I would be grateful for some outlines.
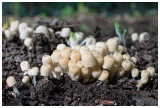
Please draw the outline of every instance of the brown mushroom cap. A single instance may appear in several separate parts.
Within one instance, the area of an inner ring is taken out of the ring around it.
[[[61,58],[61,51],[59,50],[54,50],[51,56],[53,62],[54,62],[58,63],[59,61],[60,56]]]
[[[25,83],[29,82],[30,78],[29,76],[24,76],[22,80],[23,83]]]
[[[9,76],[6,81],[8,86],[11,87],[17,83],[15,77],[11,76]]]
[[[45,64],[49,64],[53,67],[57,66],[56,65],[56,63],[52,61],[52,59],[50,55],[44,55],[42,58],[42,63]]]
[[[41,76],[49,76],[51,74],[52,68],[50,64],[43,64],[41,67],[40,72],[41,70]]]
[[[104,58],[103,68],[108,70],[112,70],[111,69],[113,66],[115,62],[115,61],[114,57],[110,55],[106,55]]]

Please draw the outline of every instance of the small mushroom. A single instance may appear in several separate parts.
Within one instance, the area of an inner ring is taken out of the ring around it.
[[[108,50],[108,48],[106,44],[104,43],[106,42],[97,42],[96,45],[96,47],[100,47],[103,48],[104,52],[106,53]]]
[[[101,74],[98,79],[101,81],[106,84],[108,83],[109,73],[107,70],[103,70]]]
[[[138,33],[132,33],[131,37],[132,41],[138,41],[139,39]]]
[[[90,36],[84,40],[86,42],[86,46],[91,45],[95,45],[96,43],[96,39],[92,36]],[[79,44],[82,45],[84,44]],[[82,42],[83,42],[83,41],[82,40]]]
[[[56,65],[56,62],[52,61],[52,59],[50,55],[44,55],[42,58],[42,63],[45,64],[49,64],[53,67],[52,68],[56,67],[57,63]]]
[[[114,57],[110,55],[106,55],[104,58],[103,68],[109,70],[111,70],[115,62],[115,61]]]
[[[49,64],[44,64],[41,66],[40,73],[41,71],[41,76],[43,76],[45,80],[48,80],[48,76],[50,76],[52,69],[51,65]]]
[[[71,48],[70,47],[66,47],[62,49],[61,52],[61,56],[64,56],[69,58],[71,53]]]
[[[57,50],[61,50],[67,46],[64,44],[58,44],[57,46]]]
[[[10,27],[10,31],[13,33],[11,34],[15,34],[18,30],[19,25],[19,21],[15,20],[16,21],[12,21]]]
[[[122,45],[118,45],[118,47],[117,52],[122,54],[124,51],[124,49]]]
[[[22,61],[20,64],[21,69],[24,73],[25,76],[28,72],[28,69],[30,69],[30,65],[28,61]]]
[[[89,77],[90,73],[88,68],[81,68],[81,76],[82,76],[84,80],[83,83],[87,83],[89,81]]]
[[[63,56],[59,58],[59,64],[62,68],[63,69],[63,73],[67,73],[68,70],[67,70],[69,59],[68,57],[64,56]]]
[[[66,27],[64,28],[62,28],[61,32],[61,36],[64,38],[66,38],[70,36],[71,29]]]
[[[98,52],[99,54],[103,56],[104,54],[105,56],[105,51],[102,47],[96,46],[94,50]]]
[[[141,42],[145,39],[149,40],[147,39],[149,39],[149,34],[146,32],[144,32],[140,34],[139,37],[139,42]]]
[[[141,74],[141,78],[145,76],[148,77],[150,77],[150,75],[149,71],[145,70],[142,70]]]
[[[63,75],[62,68],[58,66],[55,68],[55,73],[53,75],[54,78],[60,80],[61,76]]]
[[[8,86],[13,88],[13,90],[18,96],[20,94],[18,90],[15,85],[17,83],[15,77],[11,76],[9,76],[6,81]]]
[[[147,76],[143,76],[145,77],[141,77],[141,82],[144,84],[146,84],[148,81],[149,80]]]
[[[24,76],[22,80],[23,83],[28,83],[30,79],[30,77],[28,76]]]
[[[139,91],[140,89],[143,85],[144,84],[140,81],[142,80],[138,80],[137,85],[136,83],[137,91]]]
[[[128,60],[131,61],[131,58],[129,54],[123,54],[123,58],[124,60]]]
[[[92,52],[94,56],[96,59],[97,64],[96,67],[100,67],[98,68],[102,67],[104,60],[103,56],[101,55],[96,51],[92,50]]]
[[[120,66],[123,60],[123,57],[121,53],[115,52],[113,55],[113,56],[115,60],[115,65],[116,63],[119,67]]]
[[[72,51],[70,56],[71,60],[75,60],[76,62],[80,60],[81,60],[81,55],[79,51],[76,51],[74,50]]]
[[[49,31],[47,27],[43,25],[41,25],[36,28],[36,33],[40,33],[44,34],[48,39],[49,37]]]
[[[32,38],[26,38],[24,41],[24,45],[27,46],[31,51],[33,48],[33,43]]]
[[[126,71],[130,71],[131,69],[132,64],[131,63],[129,60],[123,60],[122,64],[121,65],[124,69]]]
[[[152,78],[153,77],[155,76],[155,68],[153,67],[148,67],[147,70]]]
[[[131,74],[134,79],[139,76],[139,70],[137,68],[133,68],[135,69],[132,69]]]
[[[30,34],[28,30],[25,29],[21,31],[19,37],[21,40],[24,40],[30,36]]]
[[[80,77],[80,75],[81,69],[75,64],[71,65],[69,67],[69,74],[70,78],[74,81],[78,81]]]
[[[102,71],[101,70],[99,67],[93,67],[91,70],[92,77],[94,78],[98,78],[101,74]]]
[[[20,23],[19,26],[19,33],[26,29],[27,26],[28,28],[28,24],[23,22],[24,23]]]
[[[13,33],[9,30],[4,30],[4,33],[5,37],[9,39],[10,37],[11,39],[12,34]]]
[[[106,42],[109,52],[111,52],[112,53],[118,49],[118,40],[114,38],[111,38],[107,40],[107,44]]]
[[[84,34],[81,32],[75,32],[76,40],[76,42],[80,43],[84,38]]]
[[[131,61],[135,64],[137,64],[137,60],[138,61],[136,57],[131,57]]]
[[[33,67],[31,70],[33,78],[33,85],[36,86],[36,76],[37,76],[39,72],[39,68],[37,67]]]
[[[60,56],[61,58],[61,50],[54,50],[51,56],[53,62],[58,63],[59,61]]]

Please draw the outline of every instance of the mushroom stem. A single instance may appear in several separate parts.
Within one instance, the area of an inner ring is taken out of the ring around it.
[[[86,37],[80,44],[80,46],[84,45],[87,39]]]
[[[28,73],[25,69],[24,74],[24,75],[28,74]]]
[[[20,94],[18,90],[14,84],[12,87],[14,92],[19,95]]]
[[[51,72],[54,78],[57,78],[57,75],[55,73],[54,68]]]
[[[44,76],[44,79],[47,80],[48,80],[48,76]]]
[[[33,80],[32,80],[35,88],[36,84],[36,76],[33,76]]]

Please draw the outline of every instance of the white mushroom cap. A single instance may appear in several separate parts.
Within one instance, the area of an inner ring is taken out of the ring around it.
[[[78,61],[77,64],[77,65],[81,70],[84,66],[82,61]]]
[[[145,76],[141,78],[141,82],[144,84],[146,84],[148,81],[149,80],[147,76]]]
[[[113,52],[117,50],[118,48],[118,40],[114,38],[111,38],[107,40],[107,44],[106,42],[109,52]]]
[[[138,41],[139,39],[138,33],[132,33],[131,37],[132,41]]]
[[[141,77],[146,77],[144,76],[149,77],[150,77],[150,75],[149,71],[145,70],[142,70],[141,75]]]
[[[60,56],[61,58],[61,51],[59,50],[54,50],[51,56],[53,62],[54,62],[58,63],[59,61]]]
[[[50,76],[52,68],[50,64],[43,64],[41,67],[40,72],[41,70],[41,76],[47,77]]]
[[[59,58],[59,64],[62,68],[66,68],[68,66],[69,58],[65,56],[63,56]]]
[[[69,60],[68,64],[69,68],[71,65],[75,65],[76,63],[76,61],[72,60]],[[77,62],[77,63],[78,63],[79,62]]]
[[[121,66],[123,67],[125,71],[130,71],[131,69],[132,64],[131,63],[129,60],[125,60],[123,61]]]
[[[50,33],[50,34],[54,34],[54,30],[52,28],[48,28],[48,29]]]
[[[65,38],[70,36],[71,29],[66,27],[64,28],[62,28],[61,32],[61,36]]]
[[[112,70],[111,69],[113,66],[115,62],[115,61],[114,57],[110,55],[106,55],[104,58],[103,68],[108,70]]]
[[[90,49],[90,51],[94,50],[96,46],[94,45],[90,45],[86,46]]]
[[[30,78],[29,76],[25,76],[22,78],[22,82],[25,83],[29,82]]]
[[[109,72],[107,70],[103,70],[101,74],[98,79],[101,81],[103,81],[107,80],[109,76]]]
[[[129,54],[123,54],[123,59],[125,60],[129,60],[130,62],[131,58]]]
[[[32,47],[33,45],[33,43],[32,38],[26,38],[24,41],[24,45],[26,45],[28,47]]]
[[[9,30],[5,30],[4,33],[6,38],[10,38],[12,35],[11,31]]]
[[[75,32],[76,40],[77,42],[81,42],[83,39],[84,38],[84,34],[81,32]]]
[[[105,56],[105,51],[102,47],[96,46],[94,50],[96,50],[99,54],[103,56],[104,54]]]
[[[30,69],[30,63],[27,61],[22,61],[20,64],[21,69],[22,71],[26,71],[26,70]]]
[[[18,31],[19,23],[20,22],[16,20],[11,22],[10,30],[12,33],[16,33],[14,32]]]
[[[154,78],[155,72],[155,68],[153,67],[148,67],[147,70],[152,78],[153,76]]]
[[[96,45],[96,47],[102,47],[104,50],[104,52],[107,52],[108,48],[106,44],[104,43],[106,42],[97,42]]]
[[[139,37],[139,42],[142,42],[145,38],[149,38],[149,34],[146,32],[144,32],[140,34]]]
[[[116,76],[119,78],[124,77],[125,73],[125,69],[124,71],[123,67],[119,67],[117,71]]]
[[[49,38],[49,31],[47,27],[42,25],[38,26],[36,29],[36,33],[42,33],[47,37]]]
[[[32,74],[32,69],[28,69],[28,74],[31,78]]]
[[[58,66],[55,68],[55,73],[60,75],[62,72],[62,68]]]
[[[30,27],[26,27],[26,30],[28,30],[30,34],[31,35],[32,35],[34,30],[32,30],[34,29]]]
[[[119,65],[117,66],[121,65],[122,61],[123,61],[123,57],[121,53],[119,53],[115,52],[113,55],[113,56],[115,59],[115,64]]]
[[[25,30],[26,27],[28,27],[28,24],[26,23],[20,23],[19,26],[19,33],[24,30]]]
[[[76,62],[80,60],[81,60],[81,55],[79,51],[77,51],[73,50],[71,53],[71,57],[70,55],[71,60],[75,60]]]
[[[131,57],[131,61],[136,64],[137,64],[137,60],[138,61],[136,57]]]
[[[52,60],[52,59],[50,55],[44,55],[42,58],[42,63],[45,64],[50,64],[52,67],[53,69],[56,65],[57,64],[53,61]]]
[[[86,46],[82,46],[80,49],[80,53],[83,53],[85,51],[90,51],[90,49]]]
[[[19,37],[21,40],[24,40],[29,37],[30,34],[28,30],[25,29],[21,31]]]
[[[64,44],[58,44],[57,46],[57,50],[61,50],[67,46]]]
[[[93,78],[98,78],[100,76],[102,71],[101,70],[99,67],[95,67],[91,69],[91,71]]]
[[[74,77],[80,74],[81,69],[75,64],[70,66],[69,67],[69,74],[70,74]]]
[[[116,50],[120,53],[123,53],[124,49],[122,45],[118,45],[118,50]]]
[[[39,72],[39,68],[37,67],[33,67],[31,71],[32,72],[32,76],[37,76]]]
[[[57,31],[56,30],[55,35],[59,35],[58,34],[61,36],[61,31]]]
[[[73,50],[80,51],[81,46],[79,45],[74,45],[71,49]]]
[[[86,42],[86,46],[91,45],[95,45],[96,43],[96,39],[92,36],[91,36],[87,38]]]
[[[6,81],[8,86],[11,87],[17,83],[15,77],[11,76],[9,76]]]
[[[84,65],[84,67],[88,68],[89,67],[93,67],[97,65],[96,60],[97,59],[93,56],[92,52],[88,51],[83,51],[81,54],[81,59]]]
[[[133,78],[140,76],[139,75],[139,70],[137,68],[133,68],[135,69],[132,69],[131,74]]]
[[[66,47],[62,49],[61,52],[61,56],[71,57],[70,56],[71,52],[71,48],[70,47]]]

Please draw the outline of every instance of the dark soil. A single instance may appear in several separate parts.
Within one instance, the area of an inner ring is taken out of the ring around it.
[[[7,40],[3,39],[2,48],[3,53],[2,60],[2,67],[3,71],[2,76],[2,105],[5,106],[18,106],[16,105],[22,106],[22,105],[26,106],[31,105],[29,106],[39,105],[37,106],[49,105],[47,106],[56,105],[73,105],[71,106],[80,105],[78,106],[87,105],[120,105],[122,106],[135,105],[139,106],[144,105],[158,106],[158,36],[150,36],[151,38],[140,43],[138,42],[133,42],[128,38],[126,39],[127,45],[125,52],[130,54],[130,55],[138,57],[138,63],[136,66],[139,70],[145,69],[149,66],[154,66],[156,70],[156,74],[155,78],[151,79],[148,84],[145,85],[140,91],[136,91],[136,80],[133,80],[130,76],[129,78],[125,77],[116,81],[110,81],[108,85],[102,84],[104,83],[99,84],[99,82],[95,81],[91,83],[85,84],[80,83],[82,82],[75,82],[70,79],[67,75],[64,75],[62,79],[58,81],[54,79],[45,80],[39,75],[37,78],[38,81],[36,86],[34,88],[32,82],[27,83],[23,84],[21,80],[23,76],[19,65],[21,61],[25,60],[29,61],[32,67],[36,66],[40,67],[42,64],[41,59],[44,54],[51,54],[56,47],[57,44],[61,43],[65,43],[64,39],[58,37],[53,35],[51,39],[45,38],[43,34],[36,34],[32,37],[34,42],[34,50],[30,50],[22,44],[21,40],[19,39],[18,34],[11,37],[13,38]],[[20,92],[20,96],[15,96],[12,91],[12,88],[9,88],[6,83],[6,78],[11,75],[15,76],[17,82],[18,82],[16,86]],[[99,39],[105,41],[108,37],[100,37],[100,30],[101,30],[98,26],[94,32]]]

